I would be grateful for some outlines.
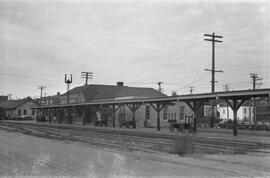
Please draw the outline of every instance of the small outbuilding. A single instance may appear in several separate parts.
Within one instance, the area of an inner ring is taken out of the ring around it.
[[[21,118],[35,119],[36,118],[36,114],[34,109],[31,108],[37,107],[40,105],[34,100],[30,97],[28,97],[23,99],[17,100],[10,100],[0,103],[1,117],[1,119],[9,119],[9,120]]]

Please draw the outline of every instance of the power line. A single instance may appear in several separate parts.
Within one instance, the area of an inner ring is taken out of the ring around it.
[[[169,50],[176,49],[180,47],[191,46],[192,45],[195,43],[199,42],[201,40],[195,40],[196,36],[188,38],[186,38],[186,39],[174,42],[167,45],[169,47],[165,48],[164,48],[154,51],[154,53],[153,53],[155,58],[158,57],[158,58],[162,57],[162,54],[169,51]],[[142,56],[130,57],[129,56],[129,60],[135,60],[137,61],[141,59],[142,60],[144,60],[146,57],[145,55],[140,55]],[[122,63],[124,61],[114,60],[119,62],[115,62],[111,65],[117,65]],[[118,60],[120,58],[124,58],[126,59],[126,56],[122,55],[124,56],[118,56]],[[179,43],[181,43],[181,46],[179,46],[178,42]],[[147,56],[148,59],[150,57],[148,56]],[[127,60],[124,60],[125,63]]]
[[[204,75],[198,79],[188,85],[192,85],[198,82],[207,77],[210,73],[208,73]]]
[[[250,81],[241,81],[243,82],[239,82],[227,83],[230,85],[234,85],[246,83],[250,83]]]
[[[192,82],[186,85],[182,88],[186,88],[191,85],[192,85],[205,78],[210,74],[208,73],[206,74]],[[156,84],[155,82],[126,82],[126,84],[134,84],[145,85],[149,85]],[[166,85],[174,85],[181,84],[184,82],[166,82]]]
[[[270,64],[270,62],[262,62],[258,63],[252,63],[246,64],[234,65],[230,67],[224,68],[224,70],[235,70],[242,69],[257,67],[255,68],[260,67],[265,67],[265,66]]]
[[[209,75],[211,74],[209,73],[206,74],[192,82],[184,86],[185,87],[178,88],[179,90],[189,88],[189,86],[193,85],[194,87],[194,84],[200,81],[205,78]]]

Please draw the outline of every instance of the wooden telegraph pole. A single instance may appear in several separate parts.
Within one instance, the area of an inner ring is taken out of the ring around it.
[[[228,103],[226,103],[227,110],[227,114],[225,115],[227,115],[227,119],[229,119],[229,110]],[[229,90],[229,86],[230,85],[226,84],[224,86],[225,91],[228,92]]]
[[[223,38],[223,36],[214,35],[216,34],[214,33],[210,34],[204,34],[204,36],[208,37],[212,37],[209,39],[204,39],[204,40],[213,42],[212,43],[212,69],[205,69],[205,71],[211,71],[212,75],[211,86],[211,92],[214,93],[215,91],[215,83],[218,81],[215,81],[215,73],[218,72],[224,72],[221,70],[215,70],[215,43],[221,43],[222,41],[215,39],[218,38]],[[214,126],[214,114],[215,104],[215,100],[212,100],[211,103],[211,128],[215,127]]]
[[[259,79],[258,74],[252,73],[250,73],[250,78],[251,76],[253,86],[253,90],[255,90],[257,85],[262,85],[261,81],[260,83],[257,82],[262,80],[262,78],[260,78]],[[253,101],[253,117],[255,125],[257,123],[256,112],[256,100],[254,96]]]
[[[81,78],[85,78],[85,85],[88,85],[88,79],[92,79],[93,75],[93,73],[91,72],[81,72]]]

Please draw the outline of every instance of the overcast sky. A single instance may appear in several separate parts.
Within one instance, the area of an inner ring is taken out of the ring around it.
[[[54,95],[58,90],[62,93],[66,91],[66,86],[64,82],[64,73],[73,73],[72,88],[81,85],[85,82],[81,77],[81,71],[89,71],[94,73],[94,79],[88,82],[94,84],[114,84],[118,81],[123,81],[127,86],[150,87],[158,89],[157,82],[162,81],[165,94],[171,94],[171,91],[175,91],[179,94],[189,94],[189,87],[193,85],[195,93],[211,92],[210,82],[211,74],[203,70],[211,67],[211,42],[204,40],[204,33],[215,33],[223,36],[223,43],[216,44],[216,68],[225,72],[216,74],[216,91],[222,91],[225,84],[229,84],[230,89],[248,89],[252,87],[249,73],[256,73],[263,78],[263,88],[270,87],[270,4],[266,1],[215,1],[162,1],[148,0],[133,1],[129,0],[117,1],[55,1],[51,0],[7,1],[0,0],[0,94],[12,93],[14,97],[38,96],[40,92],[36,87],[42,85],[46,86],[45,94]]]

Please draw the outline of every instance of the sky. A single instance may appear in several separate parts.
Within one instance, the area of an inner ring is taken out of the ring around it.
[[[22,1],[0,0],[0,95],[12,94],[12,98],[39,97],[40,93],[38,86],[47,86],[43,92],[47,95],[54,95],[58,92],[66,93],[66,85],[64,81],[64,74],[74,74],[71,88],[85,84],[85,80],[81,78],[81,71],[93,72],[93,79],[89,80],[89,84],[103,84],[114,85],[121,80],[126,86],[158,88],[157,82],[162,82],[163,92],[170,95],[173,90],[180,94],[188,94],[191,86],[194,87],[193,93],[211,92],[211,74],[204,69],[211,69],[212,55],[212,49],[211,42],[205,40],[204,34],[214,34],[223,36],[222,42],[215,45],[216,69],[225,71],[221,73],[216,73],[216,91],[224,91],[224,85],[228,84],[230,90],[236,90],[252,88],[250,73],[257,73],[259,77],[263,78],[262,83],[258,88],[270,88],[270,2],[261,0],[248,1],[194,0],[190,1],[156,0],[95,0],[82,1],[63,0],[59,1],[47,0],[28,0]]]

